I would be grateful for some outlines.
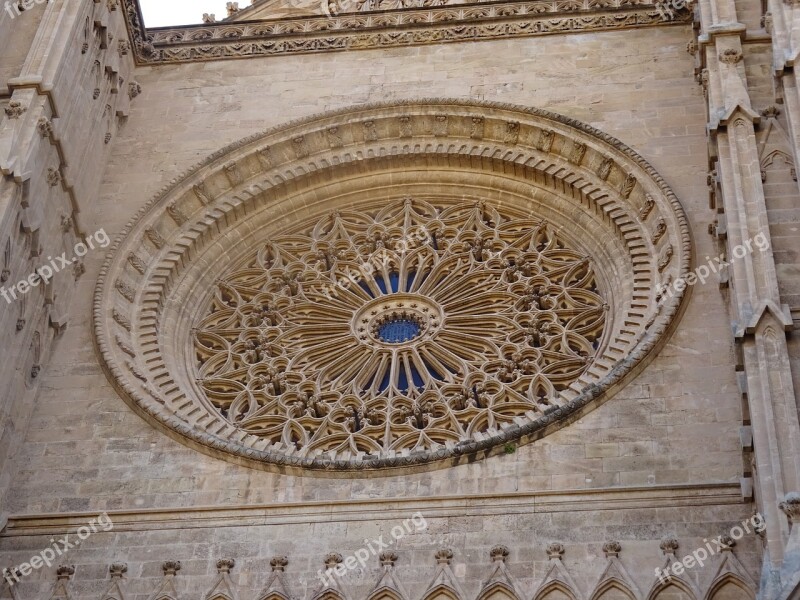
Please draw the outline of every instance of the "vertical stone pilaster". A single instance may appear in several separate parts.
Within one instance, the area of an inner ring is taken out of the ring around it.
[[[766,524],[767,551],[763,568],[761,598],[771,598],[779,595],[767,582],[774,579],[783,564],[789,533],[788,523],[778,507],[781,500],[800,485],[800,425],[793,389],[786,334],[793,324],[787,307],[781,307],[775,263],[771,250],[768,215],[761,177],[756,132],[759,117],[750,103],[741,40],[746,28],[737,22],[733,3],[729,0],[702,0],[699,5],[702,28],[698,40],[703,49],[701,62],[708,72],[708,113],[713,167],[720,182],[721,196],[715,199],[717,213],[723,213],[727,225],[726,250],[730,288],[730,305],[734,335],[739,346],[744,370],[742,392],[746,397],[752,427],[755,458],[755,497]],[[781,7],[776,21],[783,23],[785,8]],[[788,39],[792,34],[779,34],[776,39]],[[800,111],[789,109],[796,120]]]

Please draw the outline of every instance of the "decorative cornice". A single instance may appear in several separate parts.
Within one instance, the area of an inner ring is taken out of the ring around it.
[[[667,21],[653,4],[641,4],[633,0],[540,0],[470,3],[412,9],[404,9],[243,22],[225,22],[176,27],[146,29],[137,0],[123,0],[128,30],[137,64],[164,64],[248,57],[423,45],[427,44],[564,33],[600,31],[691,23],[691,12],[681,11]]]
[[[738,483],[693,484],[529,492],[509,492],[501,494],[471,494],[447,496],[351,500],[328,500],[215,507],[164,508],[107,511],[116,532],[130,531],[206,528],[287,524],[374,521],[378,519],[395,520],[406,518],[414,511],[421,511],[428,519],[455,516],[481,516],[541,513],[571,513],[597,509],[626,511],[707,506],[742,506],[744,511],[748,503],[743,500]],[[0,537],[14,537],[36,535],[51,535],[78,528],[97,514],[88,512],[11,515]],[[558,558],[564,553],[564,544],[554,543],[548,549],[548,555]],[[671,540],[661,548],[666,553],[674,553],[678,541]],[[272,565],[275,570],[285,567],[285,558],[277,557]],[[181,568],[169,561],[173,572]]]

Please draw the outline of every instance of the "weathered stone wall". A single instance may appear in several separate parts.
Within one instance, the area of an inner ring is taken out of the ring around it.
[[[377,52],[363,52],[141,69],[136,74],[144,89],[116,146],[87,230],[119,231],[136,210],[167,181],[216,149],[249,133],[326,110],[363,102],[428,96],[471,97],[540,106],[583,120],[619,138],[644,155],[671,184],[690,215],[698,256],[714,251],[706,228],[714,214],[707,208],[702,101],[700,90],[690,75],[690,58],[684,51],[687,29],[673,27],[647,33],[654,49],[645,54],[645,40],[621,42],[636,32],[504,41]],[[691,303],[672,342],[633,384],[602,408],[575,425],[508,458],[493,461],[497,480],[438,472],[423,477],[456,481],[462,489],[513,490],[506,476],[510,464],[536,464],[535,472],[520,471],[518,489],[556,489],[638,484],[737,481],[742,467],[738,448],[739,404],[729,398],[735,387],[727,319],[718,288],[709,284],[693,288]],[[115,396],[97,369],[90,338],[88,304],[102,251],[87,256],[88,277],[81,279],[72,325],[59,346],[71,349],[55,356],[36,412],[43,420],[34,424],[27,445],[31,456],[44,454],[44,447],[62,441],[87,461],[76,469],[113,458],[117,443],[127,469],[98,473],[99,479],[149,480],[148,488],[138,487],[144,506],[188,505],[218,501],[188,481],[179,500],[160,490],[151,471],[135,471],[135,453],[144,447],[147,457],[170,446],[170,469],[191,460],[196,476],[201,463],[214,473],[229,472],[236,482],[273,480],[273,475],[238,469],[196,455],[148,430]],[[14,512],[58,509],[71,498],[81,498],[80,481],[71,481],[59,500],[37,493],[44,467],[64,471],[63,465],[29,464],[39,472],[19,481],[28,490],[14,503]],[[312,497],[335,499],[352,482],[300,479]],[[102,425],[86,420],[87,409],[96,402],[117,416]],[[49,428],[70,415],[82,424],[55,440]],[[72,508],[105,508],[107,499],[86,497]],[[114,507],[133,506],[132,498],[119,498]],[[163,483],[177,484],[172,473],[163,472]],[[481,463],[465,469],[476,473],[489,468]],[[97,399],[85,396],[85,389],[97,390]],[[516,65],[508,65],[507,56],[520,56]],[[257,485],[246,494],[265,494]]]
[[[42,367],[47,363],[52,341],[66,326],[75,282],[83,273],[83,262],[73,249],[95,230],[86,231],[80,212],[91,212],[110,146],[129,105],[132,63],[120,10],[109,10],[106,3],[35,3],[32,9],[12,17],[4,8],[0,23],[0,172],[0,289],[0,346],[3,350],[0,373],[0,503],[6,495],[15,466],[22,463],[6,460],[21,449]],[[46,286],[34,277],[35,286],[22,292],[10,290],[44,265],[53,273]],[[0,521],[8,515],[5,501]],[[69,265],[54,259],[63,254]]]
[[[212,589],[217,558],[234,557],[238,563],[232,574],[246,600],[264,586],[271,555],[288,555],[287,580],[292,593],[307,599],[326,552],[349,554],[420,509],[430,524],[427,531],[400,540],[397,571],[412,599],[422,596],[435,573],[434,551],[442,546],[454,549],[453,572],[471,599],[491,572],[488,549],[501,542],[512,550],[507,564],[528,598],[539,587],[550,565],[544,549],[553,540],[566,544],[564,562],[581,592],[588,598],[610,560],[603,557],[602,544],[616,537],[622,544],[621,559],[644,599],[664,558],[658,542],[667,535],[680,540],[679,557],[752,515],[753,507],[738,494],[743,468],[739,437],[742,419],[728,315],[722,292],[714,282],[695,286],[677,332],[655,360],[624,390],[581,420],[516,452],[448,470],[374,479],[291,477],[249,469],[193,452],[145,424],[116,394],[100,369],[92,343],[90,316],[92,292],[105,253],[96,250],[85,258],[87,274],[78,281],[68,329],[59,341],[42,381],[6,508],[13,515],[81,512],[68,525],[75,526],[104,510],[118,523],[114,532],[96,534],[60,561],[76,565],[75,583],[81,597],[101,596],[111,561],[127,562],[131,588],[137,598],[152,594],[162,580],[161,563],[170,558],[184,563],[177,577],[182,597],[198,596]],[[667,26],[657,29],[502,40],[409,48],[191,64],[136,69],[143,91],[115,140],[100,192],[82,216],[87,233],[101,228],[113,235],[169,180],[222,146],[254,132],[323,111],[370,102],[428,97],[472,98],[545,108],[586,122],[622,140],[650,161],[680,198],[690,218],[697,257],[718,253],[707,228],[714,216],[708,205],[705,103],[685,47],[692,34],[689,26]],[[3,564],[20,564],[69,523],[61,519],[38,521],[13,518],[0,543]],[[354,600],[364,598],[378,580],[378,560],[371,556],[368,571],[351,573],[342,580]],[[750,533],[734,550],[749,577],[757,581],[761,541]],[[22,597],[44,597],[55,582],[53,567],[33,572],[19,588]],[[715,565],[689,573],[697,600],[709,589]],[[226,521],[223,511],[237,505],[265,507]],[[208,506],[209,525],[197,514],[177,510]],[[301,503],[293,517],[281,516],[283,503]],[[564,496],[535,497],[531,493],[566,491]],[[151,522],[142,510],[167,511]],[[606,491],[583,495],[591,487]]]

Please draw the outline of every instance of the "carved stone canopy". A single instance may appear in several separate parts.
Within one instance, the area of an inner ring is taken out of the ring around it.
[[[128,224],[101,273],[95,297],[95,332],[107,374],[133,408],[177,439],[212,455],[282,471],[381,474],[391,469],[440,467],[499,452],[509,442],[525,443],[543,436],[606,399],[654,355],[674,322],[685,292],[656,297],[658,285],[687,275],[690,245],[686,220],[676,198],[650,165],[623,144],[581,123],[548,112],[503,105],[431,100],[329,113],[255,135],[222,150],[170,184]]]

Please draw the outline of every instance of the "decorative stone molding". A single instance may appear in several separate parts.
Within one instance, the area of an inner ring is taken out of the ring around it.
[[[202,25],[174,28],[145,29],[137,0],[123,0],[128,27],[138,64],[189,62],[250,56],[320,52],[418,45],[584,31],[599,31],[638,27],[679,25],[691,22],[691,11],[681,9],[667,22],[653,4],[641,4],[633,0],[618,0],[614,2],[525,0],[487,2],[474,6],[459,6],[454,2],[430,3],[444,5],[382,10],[377,13],[350,13],[246,22],[216,22],[214,15],[204,14]]]
[[[274,556],[270,561],[270,565],[273,571],[284,571],[289,562],[288,557],[284,556]]]
[[[781,113],[780,109],[774,105],[769,105],[760,111],[760,115],[768,119],[770,118],[774,119],[778,117]]]
[[[397,553],[390,551],[385,551],[380,553],[379,558],[380,564],[385,567],[389,566],[393,567],[398,559]]]
[[[722,63],[734,65],[741,61],[743,57],[742,53],[738,50],[731,48],[729,48],[722,51],[719,55],[719,59]]]
[[[112,578],[122,578],[124,574],[128,572],[128,568],[126,563],[114,563],[109,566],[109,571]]]
[[[323,562],[324,562],[326,569],[334,569],[338,565],[343,562],[343,558],[341,554],[337,553],[328,553],[325,557]]]
[[[505,562],[509,555],[509,549],[505,546],[499,545],[493,547],[490,551],[490,558],[492,562]]]
[[[225,558],[217,560],[216,566],[218,573],[229,573],[234,568],[235,564],[235,560],[231,558]]]
[[[725,552],[732,552],[733,548],[736,544],[736,540],[731,536],[726,534],[720,537],[720,541],[722,545],[721,551]]]
[[[50,187],[56,187],[61,183],[62,179],[61,173],[58,168],[48,168],[47,171],[46,180]]]
[[[613,556],[618,556],[621,551],[621,544],[616,541],[609,541],[604,544],[602,549],[604,553],[607,558]]]
[[[23,115],[27,111],[27,107],[23,106],[20,102],[16,101],[12,101],[5,107],[4,111],[6,115],[9,119],[17,119]]]
[[[557,542],[553,542],[547,546],[546,551],[548,556],[550,560],[556,559],[561,560],[565,552],[565,548],[563,544]]]
[[[162,569],[165,576],[175,576],[181,568],[181,561],[169,560],[162,563]]]
[[[58,580],[68,580],[74,575],[75,571],[74,565],[62,565],[57,568],[56,575]]]
[[[660,543],[660,548],[664,555],[674,555],[677,550],[679,546],[678,541],[673,538],[663,538]]]
[[[791,492],[786,495],[784,500],[779,504],[779,508],[786,514],[791,524],[795,524],[800,523],[800,492]]]
[[[77,280],[86,272],[84,261],[81,259],[76,259],[73,265],[73,270],[72,268],[74,279]]]
[[[37,130],[42,138],[52,138],[54,132],[53,127],[52,121],[46,117],[40,117],[37,123]]]
[[[501,105],[428,100],[327,113],[247,138],[212,155],[207,161],[172,182],[129,223],[102,269],[95,296],[94,327],[105,370],[117,389],[140,414],[183,442],[216,456],[282,471],[381,474],[392,468],[419,469],[452,465],[501,452],[506,444],[536,440],[607,399],[652,358],[674,325],[685,291],[657,303],[657,286],[688,274],[690,246],[687,222],[677,199],[650,165],[620,142],[579,122],[544,111]],[[315,349],[305,332],[316,318],[330,324],[329,334],[356,339],[361,356],[428,356],[405,378],[376,381],[382,368],[371,362],[359,389],[328,395],[359,363],[358,357]],[[414,255],[421,261],[414,271],[434,269],[460,290],[471,277],[488,288],[469,302],[443,296],[446,284],[423,294],[403,292],[388,304],[380,300],[393,268],[410,274]],[[555,282],[539,256],[543,252],[569,264],[568,288],[577,286],[586,322],[572,334],[553,314]],[[489,321],[498,338],[472,333],[473,308],[501,294],[512,308]],[[388,271],[360,276],[372,296],[347,288],[348,265],[378,255]],[[570,342],[558,347],[570,357],[558,374],[548,373],[540,350],[559,336]],[[503,227],[531,232],[529,252],[512,259]],[[294,365],[316,363],[334,387],[317,390]],[[460,349],[439,333],[443,318],[464,329]],[[425,237],[408,246],[403,214],[424,226]],[[281,245],[293,235],[304,236],[306,250],[291,259]],[[219,324],[235,317],[238,339],[224,342]],[[258,296],[241,291],[246,272],[263,283]],[[379,442],[383,426],[401,434],[395,447]],[[413,397],[403,392],[413,385],[443,393]],[[615,164],[605,180],[597,176],[597,166],[610,158]],[[219,348],[244,368],[240,374],[228,368]],[[493,399],[502,397],[513,416],[493,410]],[[378,205],[363,184],[386,189]],[[411,176],[424,160],[426,181]],[[290,229],[275,231],[278,222],[295,223]],[[481,123],[481,141],[476,143],[476,117]],[[317,197],[318,186],[337,191]],[[503,197],[503,211],[498,211],[492,199]],[[436,190],[437,201],[427,200],[427,190]],[[275,239],[273,246],[263,246],[257,239]],[[453,429],[445,414],[464,426]],[[332,127],[341,143],[330,144]],[[464,185],[476,192],[467,202]],[[200,372],[187,368],[200,358]],[[282,409],[258,411],[277,402]],[[481,358],[497,352],[497,361]]]
[[[448,548],[442,548],[444,549],[436,550],[435,557],[437,564],[442,565],[450,565],[453,557],[453,551]]]
[[[71,577],[75,574],[75,569],[74,565],[60,565],[56,571],[56,582],[52,593],[50,597],[54,599],[61,599],[68,600],[72,598],[71,587]],[[11,597],[14,597],[13,592]]]
[[[128,86],[128,95],[131,100],[137,97],[141,93],[142,89],[141,85],[135,81],[131,81]]]

